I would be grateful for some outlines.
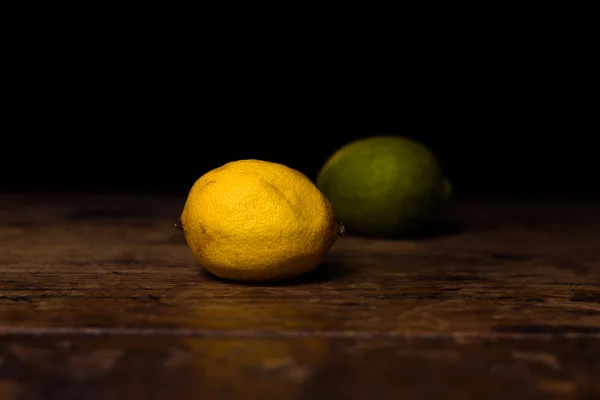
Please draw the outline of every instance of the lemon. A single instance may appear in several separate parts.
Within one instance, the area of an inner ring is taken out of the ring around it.
[[[344,223],[349,232],[379,237],[408,236],[424,232],[435,219],[443,204],[452,192],[452,184],[445,176],[435,155],[424,145],[407,137],[387,135],[362,138],[344,145],[327,160],[317,175],[316,184],[327,197],[332,205],[336,218]]]
[[[297,277],[312,270],[322,263],[341,231],[328,200],[310,179],[300,172],[281,164],[259,160],[240,160],[230,162],[206,173],[197,180],[189,191],[179,222],[187,243],[201,266],[211,273],[221,278],[240,281],[274,281]]]

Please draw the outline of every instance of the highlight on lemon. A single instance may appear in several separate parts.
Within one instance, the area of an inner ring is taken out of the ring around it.
[[[329,201],[311,180],[299,171],[278,163],[250,159],[230,162],[204,174],[194,183],[188,194],[181,216],[176,225],[183,233],[187,243],[201,267],[220,278],[241,281],[277,281],[298,277],[314,269],[324,261],[330,248],[344,231],[343,225],[337,222]]]

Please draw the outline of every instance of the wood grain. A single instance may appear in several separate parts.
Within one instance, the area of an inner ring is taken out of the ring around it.
[[[592,361],[600,347],[600,210],[597,202],[529,199],[455,199],[438,230],[428,237],[409,240],[389,240],[344,236],[334,245],[325,264],[304,278],[279,284],[241,284],[217,279],[199,269],[180,232],[173,226],[186,198],[158,196],[4,194],[0,198],[0,398],[88,398],[92,399],[195,398],[201,392],[212,398],[251,398],[271,393],[276,398],[511,398],[576,398],[598,392],[598,366]]]
[[[285,338],[247,339],[168,337],[157,336],[132,339],[127,336],[94,337],[48,336],[43,338],[6,338],[0,342],[0,396],[3,400],[22,399],[168,399],[173,398],[182,400],[202,398],[247,399],[261,398],[276,399],[416,399],[433,398],[456,399],[556,399],[589,398],[600,395],[600,365],[597,361],[600,342],[591,339],[507,340],[402,339],[370,340],[313,338],[293,339]]]
[[[462,223],[460,231],[425,239],[386,241],[345,236],[335,244],[326,263],[304,279],[277,285],[246,285],[217,280],[199,269],[180,232],[172,227],[181,207],[181,199],[141,197],[46,197],[41,205],[30,198],[5,196],[2,201],[0,272],[0,318],[3,327],[63,327],[237,329],[270,331],[291,330],[329,331],[464,332],[525,331],[538,324],[576,330],[600,328],[600,270],[598,214],[594,204],[572,207],[568,204],[548,205],[471,203],[455,205],[455,222]]]

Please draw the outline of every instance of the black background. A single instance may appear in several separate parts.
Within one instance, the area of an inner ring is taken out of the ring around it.
[[[333,151],[352,139],[375,134],[401,134],[420,140],[436,152],[458,191],[465,193],[592,194],[596,193],[593,138],[581,125],[575,96],[577,69],[572,63],[573,31],[562,15],[559,1],[421,2],[410,6],[340,5],[326,9],[305,2],[199,3],[195,6],[126,1],[113,8],[99,2],[55,2],[14,9],[8,34],[8,63],[15,68],[4,76],[6,105],[2,133],[2,190],[52,190],[185,192],[206,171],[234,159],[255,158],[285,163],[314,178],[320,166]]]

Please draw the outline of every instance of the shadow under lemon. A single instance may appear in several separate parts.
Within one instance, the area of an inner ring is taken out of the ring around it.
[[[347,264],[330,256],[314,269],[300,276],[275,282],[269,281],[262,282],[258,281],[251,282],[222,279],[199,266],[199,274],[204,278],[216,281],[235,285],[246,286],[271,286],[275,285],[280,286],[292,286],[315,285],[343,281],[357,272],[356,266]]]

